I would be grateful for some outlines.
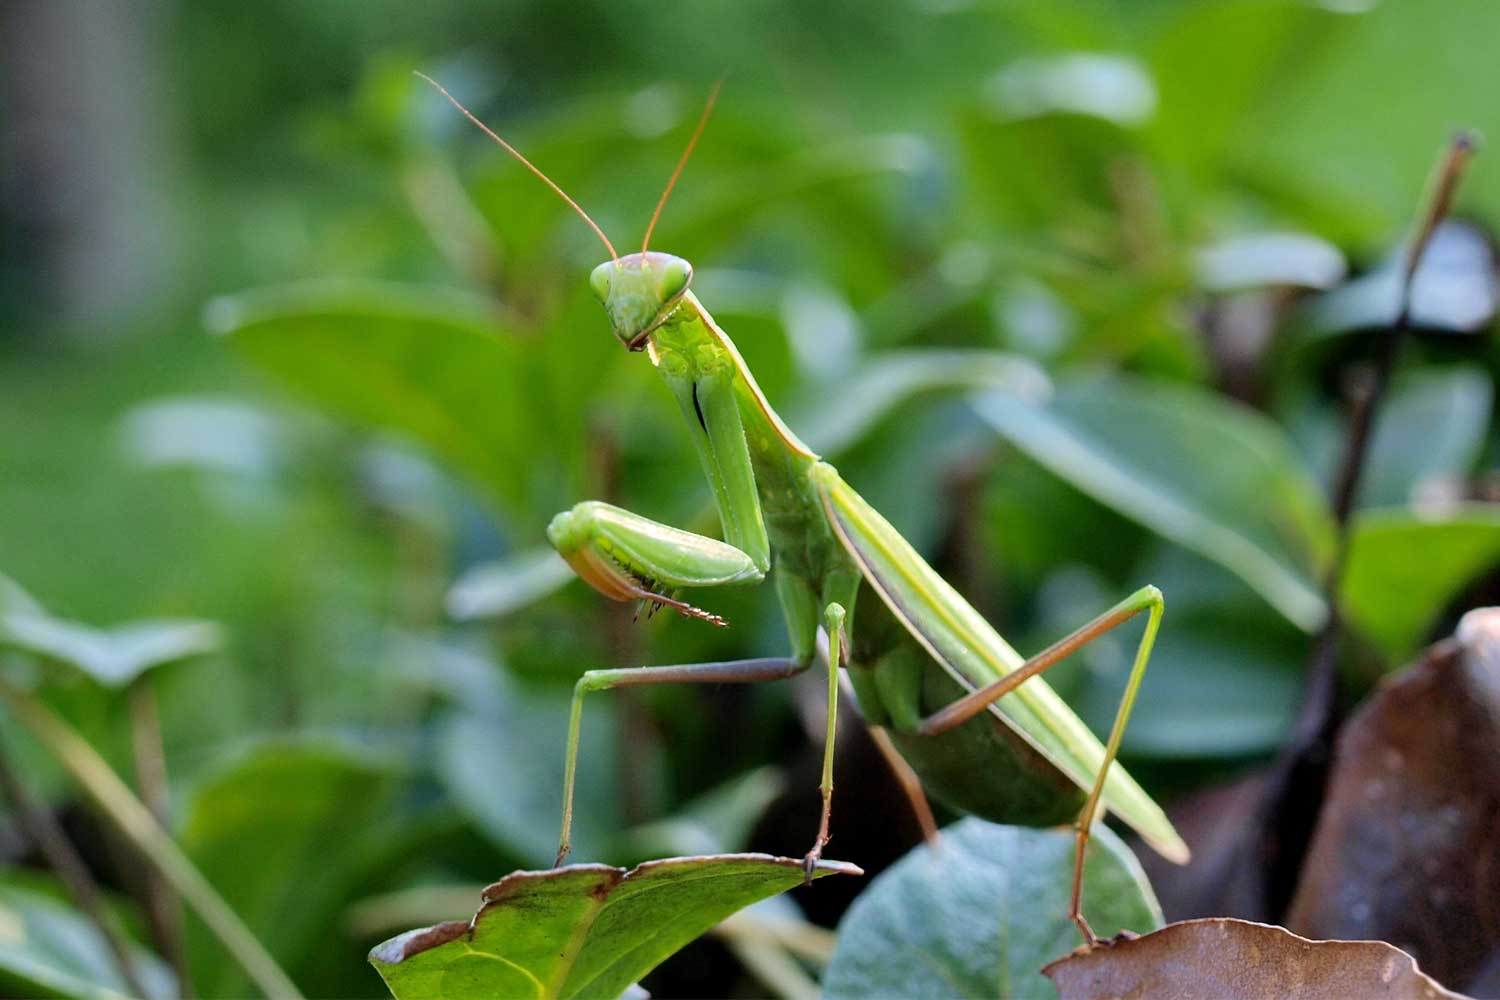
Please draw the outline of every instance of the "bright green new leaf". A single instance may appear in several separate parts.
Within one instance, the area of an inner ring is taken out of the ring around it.
[[[804,877],[801,861],[764,855],[746,854],[675,858],[649,862],[631,870],[595,864],[575,865],[553,870],[515,872],[484,890],[482,905],[472,920],[459,920],[407,932],[374,948],[369,957],[397,1000],[463,1000],[498,997],[557,998],[587,997],[613,1000],[677,950],[738,910],[800,884]],[[859,868],[836,862],[822,862],[813,875],[859,874]]]
[[[1434,620],[1461,587],[1500,560],[1500,505],[1470,503],[1436,520],[1405,510],[1372,511],[1359,515],[1353,523],[1349,557],[1343,580],[1342,599],[1346,618],[1379,646],[1393,665],[1402,664],[1424,644]]]
[[[1078,928],[1066,917],[1073,871],[1074,837],[1070,831],[1001,826],[970,818],[942,830],[937,848],[921,845],[877,878],[848,911],[839,925],[838,945],[824,978],[824,995],[831,1000],[871,1000],[875,998],[1050,997],[1056,994],[1038,970],[1080,944]],[[1083,884],[1084,912],[1096,933],[1107,938],[1124,929],[1144,933],[1162,925],[1160,909],[1136,859],[1115,835],[1100,825],[1091,843]]]

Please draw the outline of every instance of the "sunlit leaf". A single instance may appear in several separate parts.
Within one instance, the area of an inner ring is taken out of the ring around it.
[[[1308,631],[1318,626],[1326,611],[1316,583],[1332,545],[1331,519],[1321,493],[1283,432],[1263,416],[1203,390],[1122,377],[1116,379],[1075,381],[1061,385],[1050,406],[1037,406],[997,392],[975,397],[977,411],[1013,445],[1074,486],[1156,532],[1234,572],[1293,623]]]
[[[1067,917],[1074,862],[1074,837],[1070,831],[1006,827],[968,818],[943,830],[937,847],[920,846],[874,880],[841,920],[837,948],[824,979],[825,996],[838,1000],[972,996],[1047,996],[1051,992],[1039,969],[1080,944],[1079,930]],[[1134,855],[1106,828],[1097,828],[1084,873],[1084,912],[1097,934],[1110,936],[1125,928],[1141,932],[1157,928],[1163,918]]]
[[[1292,232],[1268,232],[1237,236],[1198,250],[1194,258],[1197,281],[1206,290],[1219,293],[1265,287],[1298,287],[1324,289],[1333,286],[1345,275],[1346,264],[1342,253],[1330,243],[1312,235]]]
[[[369,957],[395,997],[452,1000],[523,996],[541,999],[581,997],[616,998],[667,957],[729,915],[750,904],[801,884],[804,877],[801,861],[761,855],[722,855],[654,860],[631,870],[600,865],[576,865],[551,871],[517,871],[484,890],[483,903],[474,917],[407,932],[376,947]],[[836,862],[822,862],[813,877],[860,873],[856,867]]]

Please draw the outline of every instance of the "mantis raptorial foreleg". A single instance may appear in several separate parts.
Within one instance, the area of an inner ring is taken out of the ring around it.
[[[1145,629],[1137,647],[1133,665],[1108,738],[1103,761],[1076,823],[1075,865],[1069,915],[1090,943],[1097,940],[1081,911],[1082,874],[1087,844],[1107,773],[1115,758],[1148,662],[1164,608],[1163,596],[1155,586],[1146,586],[1024,663],[1020,667],[998,680],[957,700],[923,720],[917,731],[924,735],[940,735],[966,722],[1031,678],[1044,672],[1084,646],[1144,611],[1149,612]]]

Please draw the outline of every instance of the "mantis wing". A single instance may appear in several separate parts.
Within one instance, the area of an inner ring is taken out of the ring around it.
[[[1017,669],[1025,661],[969,603],[927,564],[908,542],[828,465],[821,464],[813,470],[829,519],[847,552],[893,614],[942,667],[960,683],[970,688],[979,688]],[[1013,730],[1084,791],[1091,788],[1105,757],[1105,747],[1042,678],[1034,677],[989,707]],[[1103,787],[1102,804],[1140,834],[1148,844],[1169,860],[1186,861],[1188,850],[1161,809],[1118,763],[1113,763]]]

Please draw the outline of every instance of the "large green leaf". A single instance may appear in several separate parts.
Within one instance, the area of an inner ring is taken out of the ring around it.
[[[95,925],[72,907],[18,879],[0,875],[0,993],[9,996],[86,998],[90,1000],[114,1000],[128,996],[130,991]],[[152,998],[178,996],[175,980],[167,966],[146,949],[131,942],[126,946],[135,970]]]
[[[247,355],[316,402],[346,418],[415,438],[500,501],[529,510],[529,502],[558,506],[570,491],[555,478],[573,473],[572,464],[559,460],[583,446],[586,394],[609,367],[592,356],[610,340],[602,325],[594,337],[561,338],[550,331],[519,330],[515,319],[491,302],[461,293],[363,283],[272,288],[216,301],[207,312],[210,327],[229,336]],[[543,473],[532,459],[549,456]]]
[[[589,864],[544,871],[517,871],[484,890],[480,909],[471,920],[459,920],[407,932],[374,948],[369,957],[397,999],[450,1000],[499,997],[565,998],[592,997],[613,1000],[670,955],[736,911],[802,883],[805,874],[800,860],[744,854],[675,858],[648,862],[632,870]],[[860,874],[859,869],[843,863],[822,862],[813,875]]]
[[[1435,519],[1404,510],[1369,511],[1355,518],[1341,596],[1345,617],[1380,647],[1393,664],[1404,663],[1425,641],[1428,628],[1461,587],[1500,561],[1500,505],[1471,503]]]
[[[1071,831],[1002,826],[971,818],[944,829],[937,847],[920,846],[877,878],[848,911],[839,925],[838,946],[824,979],[825,997],[857,1000],[967,996],[1048,997],[1056,995],[1039,969],[1080,944],[1079,930],[1066,916],[1072,881],[1074,838]],[[1134,855],[1105,827],[1096,830],[1085,868],[1083,892],[1085,914],[1096,933],[1107,938],[1124,929],[1146,933],[1163,923],[1159,907]]]
[[[294,976],[311,965],[325,960],[340,909],[365,871],[368,855],[360,852],[381,836],[373,826],[384,816],[393,787],[393,771],[387,760],[331,741],[273,742],[255,747],[196,787],[188,802],[180,843],[195,863],[278,960]],[[242,995],[247,988],[237,968],[224,964],[221,951],[198,923],[191,922],[189,940],[195,983],[205,996]]]
[[[1261,415],[1208,392],[1180,385],[1123,377],[1106,380],[1078,380],[1062,384],[1050,406],[1036,406],[996,392],[975,398],[979,413],[1017,448],[1079,489],[1165,537],[1230,569],[1293,623],[1307,631],[1316,628],[1327,613],[1317,583],[1332,546],[1332,521],[1320,491],[1281,429]]]

